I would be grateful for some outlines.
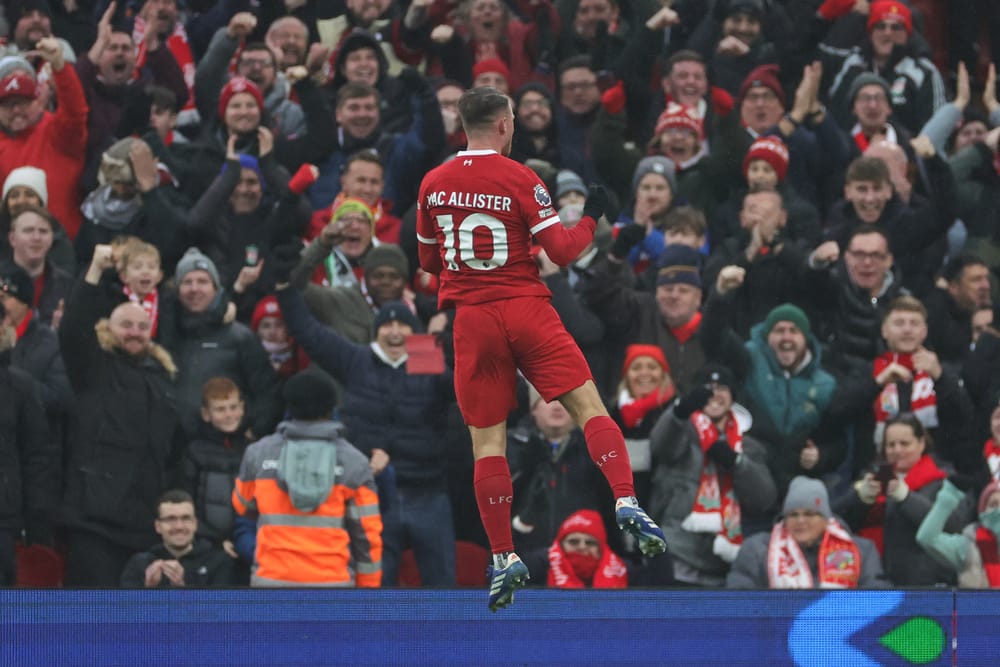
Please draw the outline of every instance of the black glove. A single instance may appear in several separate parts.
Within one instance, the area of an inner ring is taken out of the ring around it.
[[[636,223],[631,223],[620,228],[616,237],[610,249],[610,253],[615,257],[621,260],[625,259],[634,247],[643,241],[646,235],[646,231],[644,226]]]
[[[417,70],[411,67],[404,67],[397,76],[400,83],[412,94],[420,94],[426,89],[427,83]]]
[[[722,468],[729,469],[735,465],[738,455],[729,445],[724,439],[719,439],[710,446],[706,453],[709,459]]]
[[[678,399],[674,407],[674,414],[678,419],[685,420],[689,418],[694,411],[702,409],[713,395],[714,391],[711,387],[703,386],[694,389],[682,397]]]
[[[296,242],[276,246],[271,253],[270,268],[273,277],[276,284],[289,283],[292,272],[300,262],[301,258],[302,247],[300,243]]]
[[[591,217],[596,221],[601,217],[610,206],[610,202],[608,194],[603,186],[592,184],[588,186],[588,196],[584,205],[583,211],[583,215]]]

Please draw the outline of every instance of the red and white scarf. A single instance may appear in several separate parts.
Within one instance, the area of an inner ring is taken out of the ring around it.
[[[691,415],[690,420],[696,431],[703,454],[703,464],[695,500],[691,513],[682,522],[681,527],[689,532],[716,533],[712,551],[726,562],[732,563],[735,559],[743,540],[741,525],[741,511],[733,486],[732,474],[728,472],[719,473],[706,452],[719,438],[719,432],[712,420],[700,410]],[[742,453],[742,436],[735,416],[731,411],[726,419],[725,434],[727,444],[737,453]]]
[[[985,460],[989,468],[991,479],[996,480],[1000,480],[1000,447],[991,437],[985,444],[983,454]]]
[[[818,559],[819,588],[834,589],[857,588],[861,573],[861,557],[859,549],[850,535],[837,520],[830,517],[819,548]],[[798,543],[790,535],[783,520],[773,527],[768,549],[767,564],[769,587],[773,589],[810,589],[816,587],[810,567]]]
[[[998,544],[996,536],[988,529],[984,526],[980,525],[976,531],[976,545],[980,552],[984,569],[991,588],[1000,588],[1000,552],[998,552]]]
[[[196,65],[184,26],[181,21],[176,21],[173,33],[167,39],[166,43],[168,49],[181,70],[188,92],[188,100],[179,115],[179,121],[182,116],[191,117],[197,113],[194,98],[194,86]],[[141,75],[141,69],[145,64],[147,56],[146,44],[144,38],[147,26],[145,19],[141,16],[136,16],[133,25],[133,42],[138,45],[134,78],[138,79]]]
[[[630,429],[637,428],[649,412],[663,405],[674,397],[675,391],[673,384],[665,389],[653,392],[643,397],[635,398],[626,390],[622,390],[619,395],[618,405],[624,427]]]
[[[547,586],[557,588],[587,588],[587,583],[577,573],[571,562],[571,556],[577,556],[581,554],[568,554],[564,552],[557,539],[548,550],[549,569],[547,579]],[[607,544],[603,544],[597,566],[594,572],[590,587],[595,588],[626,588],[628,584],[627,569],[623,561],[609,548]]]
[[[151,337],[155,337],[157,331],[158,319],[158,291],[155,289],[144,297],[141,297],[135,293],[126,285],[122,290],[128,298],[130,302],[140,305],[150,318],[151,326],[150,333]]]
[[[913,354],[903,354],[887,352],[874,359],[873,377],[877,377],[890,364],[897,363],[911,371],[913,377],[911,385],[910,410],[925,427],[933,428],[939,425],[934,381],[926,372],[913,370]],[[889,383],[882,390],[873,402],[873,409],[876,425],[874,433],[875,444],[881,443],[885,424],[888,420],[900,414],[900,404],[897,383]]]

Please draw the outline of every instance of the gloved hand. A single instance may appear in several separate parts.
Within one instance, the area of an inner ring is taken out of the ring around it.
[[[302,245],[296,242],[276,246],[272,252],[270,264],[272,275],[276,284],[289,283],[291,274],[301,259]]]
[[[703,409],[706,404],[715,392],[711,387],[704,386],[702,387],[697,387],[678,399],[674,407],[674,414],[678,419],[685,420],[689,418],[694,411]]]
[[[737,461],[738,455],[729,445],[724,439],[719,439],[710,446],[706,453],[709,458],[716,464],[722,468],[727,469],[731,469]]]
[[[616,258],[620,260],[624,260],[635,246],[642,242],[646,235],[646,230],[644,226],[636,223],[630,223],[620,228],[616,237],[610,249],[610,253]]]
[[[585,202],[582,215],[592,217],[596,222],[605,212],[609,208],[610,204],[609,196],[604,187],[596,184],[590,184],[588,188],[588,196]]]
[[[404,67],[397,76],[400,83],[412,94],[418,94],[423,92],[427,87],[427,83],[417,70],[411,67]]]
[[[626,102],[626,93],[623,81],[619,81],[602,93],[601,101],[604,108],[609,114],[618,114],[625,108]]]
[[[818,8],[817,13],[823,18],[828,21],[833,21],[850,13],[856,4],[856,0],[824,0],[823,4]]]

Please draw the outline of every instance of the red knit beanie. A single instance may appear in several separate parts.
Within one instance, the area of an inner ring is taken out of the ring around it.
[[[767,162],[777,173],[779,183],[783,181],[787,174],[789,159],[789,153],[785,144],[780,138],[773,136],[763,136],[755,140],[749,149],[743,161],[742,170],[746,178],[751,162],[758,159]]]
[[[782,87],[778,78],[779,69],[777,65],[773,64],[759,66],[751,71],[747,77],[742,83],[737,96],[737,106],[742,105],[743,100],[751,89],[755,87],[765,87],[771,89],[784,107],[786,103],[786,98]]]
[[[695,110],[680,104],[670,103],[658,119],[655,128],[655,135],[658,136],[670,128],[681,128],[693,131],[699,139],[704,139],[704,125],[703,120]]]
[[[602,547],[606,544],[607,540],[606,530],[599,514],[595,510],[584,509],[571,514],[562,524],[556,537],[556,542],[561,543],[564,538],[571,533],[580,532],[591,536],[595,538],[601,543]]]
[[[284,320],[276,298],[272,294],[261,299],[256,305],[253,312],[251,322],[251,329],[256,333],[262,320],[266,317],[272,317]]]
[[[498,58],[491,58],[477,62],[473,68],[473,79],[477,78],[481,75],[488,72],[499,73],[509,84],[511,77],[510,70],[506,63],[502,60]]]
[[[262,95],[258,87],[253,82],[246,78],[237,76],[231,79],[223,88],[220,94],[218,110],[220,118],[224,119],[226,107],[233,96],[238,93],[247,93],[253,96],[259,109],[263,111],[264,103]]]
[[[897,20],[902,22],[906,29],[907,35],[912,35],[912,15],[910,9],[904,4],[895,0],[878,0],[870,5],[867,28],[870,33],[876,24],[888,18]]]
[[[662,350],[659,346],[647,344],[633,344],[626,347],[625,353],[625,357],[622,370],[622,376],[624,376],[631,365],[637,358],[645,356],[653,358],[661,367],[665,373],[670,373],[670,368]]]

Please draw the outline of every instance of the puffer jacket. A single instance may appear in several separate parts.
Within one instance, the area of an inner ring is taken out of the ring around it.
[[[155,343],[148,354],[135,358],[117,349],[100,306],[104,301],[104,288],[80,281],[67,301],[59,333],[67,373],[77,401],[67,437],[66,485],[60,518],[68,528],[96,533],[120,545],[142,551],[157,539],[153,527],[159,497],[166,489],[176,461],[178,422],[172,378],[177,369],[168,353]]]

